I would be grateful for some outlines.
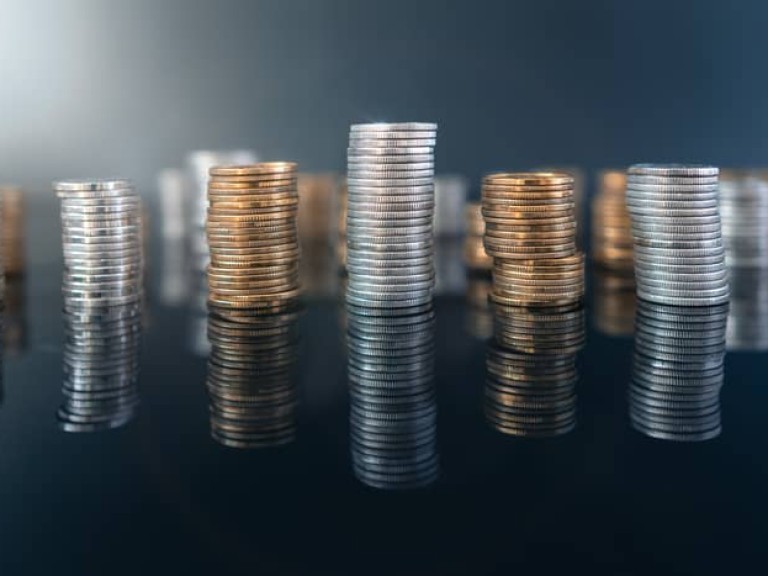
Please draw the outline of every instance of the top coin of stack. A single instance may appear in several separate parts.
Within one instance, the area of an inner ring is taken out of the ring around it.
[[[626,198],[632,224],[638,298],[662,304],[685,306],[704,306],[728,302],[729,290],[718,202],[718,167],[670,164],[666,165],[638,164],[629,168]]]
[[[576,226],[573,192],[573,180],[568,174],[548,173],[498,173],[484,177],[482,191],[482,212],[486,222],[485,241],[486,252],[494,259],[492,300],[502,304],[526,306],[553,306],[571,304],[582,300],[584,292],[583,254],[576,249]]]
[[[607,268],[620,270],[625,269],[632,270],[633,264],[633,249],[630,217],[625,203],[626,175],[623,171],[606,170],[599,175],[600,190],[593,200],[592,205],[592,248],[593,260],[598,264]]]
[[[759,267],[768,268],[768,176],[758,171],[726,171],[721,174],[719,189],[723,240],[726,252],[726,262],[728,266]]]
[[[349,282],[346,297],[348,304],[381,308],[397,308],[422,305],[431,302],[435,280],[433,256],[434,168],[433,153],[438,125],[429,123],[398,123],[394,124],[353,124],[350,129],[348,155],[347,267]]]
[[[469,269],[476,270],[491,270],[493,259],[487,254],[483,243],[483,239],[485,232],[485,224],[482,214],[482,208],[479,202],[468,203],[465,207],[466,233],[464,248],[464,257],[465,263]]]
[[[224,309],[277,308],[299,294],[299,273],[298,268],[299,248],[296,223],[298,201],[296,171],[296,164],[287,162],[267,162],[244,166],[223,166],[211,168],[208,187],[209,207],[207,222],[207,232],[211,261],[208,271],[209,303]]]

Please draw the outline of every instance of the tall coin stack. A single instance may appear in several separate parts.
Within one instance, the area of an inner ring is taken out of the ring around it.
[[[141,314],[143,294],[142,218],[139,197],[129,180],[58,181],[53,185],[61,201],[61,209],[64,268],[63,284],[65,332],[63,392],[67,398],[58,414],[63,429],[71,431],[90,431],[122,425],[133,417],[138,401],[136,385],[141,332]]]
[[[489,345],[487,360],[487,374],[485,390],[485,416],[489,424],[503,434],[532,437],[547,437],[564,435],[576,427],[576,386],[578,379],[576,363],[579,350],[583,347],[585,338],[584,312],[582,307],[545,308],[527,308],[494,305],[494,339]]]
[[[296,222],[298,204],[296,164],[287,162],[267,162],[244,166],[224,166],[211,168],[208,187],[209,205],[207,224],[207,235],[210,252],[210,264],[208,270],[208,304],[222,310],[230,310],[230,315],[240,315],[240,311],[251,309],[277,309],[283,307],[298,296],[300,290],[299,273],[299,246]]]
[[[396,308],[422,305],[431,302],[435,281],[433,255],[434,159],[437,125],[429,123],[398,123],[394,124],[353,124],[350,129],[348,155],[347,267],[349,282],[346,294],[347,302],[354,305],[381,308]]]
[[[719,189],[720,197],[720,212],[722,224],[722,233],[726,256],[726,264],[730,267],[741,267],[768,268],[768,175],[758,171],[725,171],[721,176]]]
[[[630,417],[633,427],[645,435],[663,440],[692,441],[706,440],[718,436],[721,430],[720,393],[724,378],[725,341],[728,305],[683,307],[661,305],[640,300],[638,304],[634,355],[629,395]]]
[[[491,297],[497,303],[518,306],[562,306],[581,302],[584,294],[584,256],[576,247],[576,222],[574,209],[573,180],[569,175],[553,173],[499,173],[486,176],[483,181],[482,194],[482,211],[486,224],[484,240],[486,251],[493,259],[493,289]]]
[[[718,202],[718,168],[711,166],[638,164],[630,167],[628,172],[627,205],[631,216],[634,245],[635,270],[638,298],[657,303],[682,306],[708,306],[728,302],[729,290]]]
[[[625,194],[626,186],[626,174],[620,171],[608,170],[601,172],[599,177],[600,187],[599,191],[592,202],[592,253],[594,262],[603,267],[615,270],[633,270],[633,243],[630,216],[626,206]]]
[[[439,467],[436,439],[436,421],[437,413],[434,383],[434,312],[430,304],[425,307],[399,309],[397,314],[373,315],[367,310],[348,307],[348,372],[350,388],[350,422],[351,448],[354,473],[359,480],[369,486],[385,489],[407,489],[425,486],[437,480]]]
[[[464,244],[464,260],[467,267],[471,270],[491,270],[493,262],[491,258],[486,252],[483,240],[485,232],[485,223],[483,219],[481,203],[468,203],[465,207],[466,233]]]
[[[286,444],[295,440],[297,398],[295,372],[298,342],[298,308],[293,306],[283,312],[257,311],[246,319],[230,320],[225,309],[222,316],[215,308],[211,308],[208,320],[208,337],[212,346],[208,361],[207,385],[210,403],[210,426],[213,439],[225,446],[237,448],[259,448]]]

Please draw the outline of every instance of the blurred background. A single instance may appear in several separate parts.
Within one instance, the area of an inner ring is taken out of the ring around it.
[[[580,1],[310,0],[223,0],[216,2],[133,0],[4,0],[0,28],[0,181],[46,192],[53,178],[120,174],[135,179],[145,195],[155,188],[160,169],[184,165],[189,150],[252,149],[263,159],[297,160],[302,171],[344,171],[347,125],[363,121],[429,120],[438,122],[437,171],[462,174],[471,182],[470,196],[476,196],[478,178],[486,171],[549,165],[578,166],[587,171],[642,161],[703,161],[725,166],[764,166],[763,136],[768,128],[768,71],[764,65],[768,4],[757,1],[724,2],[713,0]]]

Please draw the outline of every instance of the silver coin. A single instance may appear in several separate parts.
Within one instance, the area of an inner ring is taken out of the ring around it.
[[[719,176],[719,170],[717,167],[704,165],[690,164],[659,164],[641,163],[630,166],[627,172],[629,176],[634,174],[666,177],[709,176]]]
[[[355,157],[383,156],[400,155],[412,156],[431,155],[434,153],[434,148],[427,146],[403,146],[389,147],[349,147],[347,150],[347,159]]]
[[[438,127],[437,123],[417,122],[402,122],[398,123],[363,123],[350,125],[350,133],[369,132],[380,132],[401,131],[405,132],[418,131],[423,131],[436,132]]]

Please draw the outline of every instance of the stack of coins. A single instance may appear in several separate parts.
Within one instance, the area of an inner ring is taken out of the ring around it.
[[[210,168],[215,166],[252,164],[258,161],[256,154],[250,150],[199,150],[187,154],[187,178],[190,191],[189,238],[193,269],[198,273],[204,273],[209,262],[209,254],[205,228],[208,207],[207,188]]]
[[[731,290],[730,310],[728,319],[726,344],[727,350],[740,351],[763,351],[768,350],[768,269],[761,268],[734,267],[729,269],[729,279]]]
[[[223,309],[237,310],[251,308],[274,309],[283,306],[298,296],[300,290],[299,273],[299,247],[296,222],[298,204],[296,164],[285,162],[268,162],[244,166],[224,166],[211,168],[208,187],[209,207],[207,222],[207,235],[210,252],[210,264],[208,270],[208,304]]]
[[[525,308],[494,305],[494,338],[488,348],[485,396],[485,416],[490,425],[503,434],[518,436],[541,437],[558,436],[572,431],[576,425],[576,385],[578,378],[576,365],[577,355],[584,343],[585,333],[583,307],[546,308]]]
[[[485,230],[485,224],[482,213],[482,208],[480,203],[473,202],[466,205],[465,209],[466,231],[464,250],[464,260],[467,267],[471,270],[491,270],[493,262],[492,258],[486,253],[483,241]]]
[[[476,274],[470,273],[467,279],[466,302],[466,322],[467,332],[473,337],[484,341],[489,339],[493,333],[493,316],[489,299],[492,286],[490,277],[486,274]]]
[[[422,305],[431,302],[435,281],[433,255],[434,159],[437,125],[429,123],[400,123],[396,124],[369,124],[351,125],[348,152],[347,270],[349,278],[346,299],[349,304],[383,308],[396,308]]]
[[[482,211],[486,224],[484,241],[487,254],[493,258],[493,291],[491,297],[496,303],[518,306],[562,306],[581,302],[584,294],[584,277],[583,254],[576,249],[576,223],[574,210],[573,181],[569,175],[552,173],[498,173],[484,177],[482,192]]]
[[[633,427],[645,435],[663,440],[692,441],[706,440],[718,436],[721,430],[720,393],[724,377],[725,340],[728,305],[683,307],[661,305],[640,300],[638,306],[632,378],[629,394],[630,417]]]
[[[438,237],[460,237],[464,231],[464,209],[466,202],[468,190],[468,182],[464,177],[457,175],[441,175],[434,178],[435,194],[434,233]]]
[[[347,217],[348,199],[346,178],[340,185],[339,184],[336,204],[337,226],[336,247],[335,245],[336,257],[339,272],[343,274],[346,270],[347,258],[347,244],[346,233]]]
[[[768,268],[768,175],[758,171],[726,171],[722,173],[719,187],[723,242],[725,246],[726,262],[729,267],[757,267]]]
[[[138,401],[136,382],[141,334],[143,287],[143,257],[141,204],[133,185],[125,179],[84,181],[60,181],[53,184],[61,203],[62,233],[65,266],[63,281],[65,335],[63,389],[67,399],[59,411],[59,421],[64,429],[70,431],[88,431],[114,427],[124,424],[133,417]]]
[[[0,215],[2,222],[0,229],[2,236],[2,263],[5,275],[9,277],[23,275],[25,268],[24,239],[24,227],[25,209],[24,196],[21,188],[8,186],[9,187],[0,187],[0,199],[2,203],[0,207]]]
[[[607,269],[595,269],[593,273],[594,287],[592,302],[592,308],[595,327],[602,333],[614,337],[631,336],[634,332],[635,312],[637,304],[636,287],[633,270],[626,271]]]
[[[638,297],[656,303],[683,306],[706,306],[728,302],[729,290],[718,202],[718,168],[711,166],[638,164],[629,168],[626,197],[632,223],[636,280]]]
[[[610,269],[625,270],[633,270],[633,243],[630,216],[626,206],[625,194],[626,188],[626,173],[619,171],[608,170],[602,172],[599,177],[599,191],[592,202],[592,249],[593,259],[596,264]]]
[[[215,307],[211,309],[208,319],[208,337],[212,346],[208,361],[207,385],[210,403],[210,425],[212,438],[223,445],[236,448],[259,448],[286,444],[295,440],[297,398],[295,373],[298,342],[298,309],[295,301],[288,310],[276,313],[256,310],[250,315],[240,317],[237,322],[230,319],[225,308],[222,315]]]
[[[364,484],[381,489],[405,489],[425,486],[435,481],[440,473],[436,442],[436,405],[434,383],[434,313],[430,305],[413,309],[403,308],[395,315],[376,316],[376,310],[348,306],[348,370],[350,389],[350,426],[352,459],[355,476]]]

